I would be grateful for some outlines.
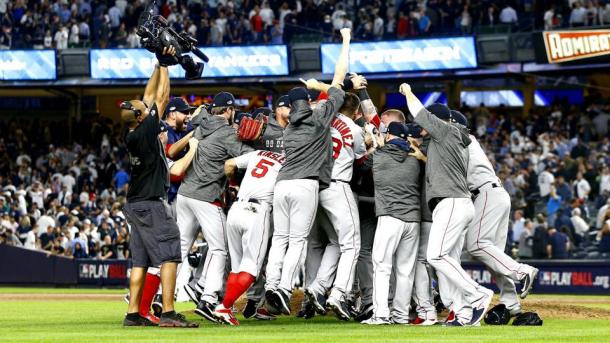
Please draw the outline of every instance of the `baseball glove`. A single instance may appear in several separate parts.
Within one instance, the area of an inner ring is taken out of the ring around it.
[[[512,325],[517,326],[542,326],[543,324],[543,320],[534,312],[525,312],[516,316],[516,317],[513,321]]]
[[[486,313],[484,318],[484,322],[489,325],[506,325],[510,322],[511,316],[509,311],[504,304],[498,304]]]
[[[264,131],[266,127],[268,121],[267,117],[263,115],[260,115],[255,118],[245,117],[240,121],[238,131],[238,138],[242,141],[253,141],[258,140]]]

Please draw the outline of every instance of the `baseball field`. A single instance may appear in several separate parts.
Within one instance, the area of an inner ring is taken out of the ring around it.
[[[265,322],[246,320],[239,316],[242,325],[238,327],[223,326],[210,323],[191,313],[193,304],[178,304],[178,310],[185,312],[189,318],[200,321],[201,327],[197,329],[124,328],[120,325],[127,305],[122,300],[125,290],[19,288],[0,288],[0,307],[2,314],[0,325],[0,342],[123,342],[130,341],[153,342],[291,342],[330,342],[334,343],[347,342],[508,342],[610,342],[610,296],[534,295],[523,302],[525,310],[536,310],[545,321],[542,327],[487,326],[464,328],[393,326],[371,327],[352,322],[340,322],[332,316],[320,317],[308,321],[289,317],[281,318],[273,322]]]

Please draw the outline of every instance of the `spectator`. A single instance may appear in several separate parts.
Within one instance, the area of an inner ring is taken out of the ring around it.
[[[472,19],[472,17],[470,13],[470,9],[468,3],[467,3],[463,6],[460,18],[460,30],[462,34],[467,34],[471,33]]]
[[[599,192],[601,196],[606,198],[610,197],[610,169],[607,165],[602,167],[601,174],[599,177]]]
[[[514,242],[519,242],[520,238],[525,226],[525,220],[523,217],[523,212],[519,210],[518,210],[514,212],[514,224],[513,222],[511,241]]]
[[[564,202],[569,203],[572,201],[573,197],[572,191],[572,187],[566,182],[565,183],[565,179],[563,175],[559,175],[557,178],[556,189],[557,193],[561,198]]]
[[[578,171],[576,179],[574,182],[574,186],[576,190],[576,194],[579,200],[583,203],[588,199],[589,194],[591,190],[591,187],[588,181],[584,178],[583,177],[583,173]]]
[[[545,216],[539,213],[536,220],[537,222],[534,231],[532,242],[532,251],[534,259],[543,259],[547,257],[547,222]]]
[[[262,17],[260,14],[260,10],[258,5],[254,7],[253,12],[250,17],[251,24],[252,26],[253,40],[255,43],[259,43],[263,42],[263,38],[264,24]]]
[[[54,229],[52,226],[48,226],[45,232],[42,233],[39,238],[40,242],[40,245],[41,249],[49,251],[52,249],[53,243],[55,239],[54,232],[53,234]]]
[[[575,246],[580,246],[582,241],[587,238],[589,227],[588,223],[581,217],[581,210],[578,208],[574,208],[572,212],[571,222],[574,229],[574,240]]]
[[[419,12],[419,18],[418,27],[420,34],[425,35],[426,35],[430,32],[431,26],[431,22],[429,18],[426,14],[424,8],[422,7]]]
[[[547,30],[551,30],[555,28],[554,20],[555,18],[555,7],[552,3],[548,10],[544,13],[543,22],[544,20],[544,29]]]
[[[561,207],[561,198],[556,192],[554,186],[551,186],[551,190],[547,203],[547,210],[548,222],[549,226],[554,226],[557,214],[557,213]]]
[[[600,230],[603,226],[606,220],[606,219],[610,214],[610,198],[608,198],[605,205],[602,206],[598,211],[596,219],[596,228]]]
[[[378,41],[383,39],[384,31],[384,21],[382,17],[380,16],[379,11],[377,11],[374,18],[373,25],[373,33],[374,39]]]
[[[68,46],[68,40],[69,36],[68,29],[62,24],[61,26],[60,24],[60,29],[55,33],[54,40],[55,44],[55,48],[59,50],[66,49]]]
[[[271,43],[274,44],[283,44],[283,32],[281,27],[279,21],[275,20],[273,26],[271,30]]]
[[[49,30],[47,30],[43,41],[43,47],[46,49],[52,49],[53,47],[53,38],[51,35],[51,31]]]
[[[610,220],[608,220],[603,226],[601,230],[598,233],[596,237],[597,241],[599,242],[598,249],[600,253],[604,253],[606,254],[610,253]]]
[[[89,258],[85,250],[81,244],[81,242],[76,242],[74,245],[72,256],[77,259]]]
[[[137,34],[137,29],[133,28],[129,34],[127,38],[127,47],[130,48],[139,48],[141,47],[140,38]],[[207,39],[204,41],[207,42]]]
[[[539,174],[538,179],[538,184],[540,195],[544,200],[549,196],[552,187],[555,181],[554,175],[552,174],[548,165],[545,165],[544,171]]]
[[[570,27],[581,27],[585,25],[586,21],[587,13],[585,9],[584,9],[579,1],[575,1],[572,6],[572,12],[571,10],[569,21]]]
[[[517,13],[510,3],[507,2],[504,7],[500,13],[499,19],[501,23],[506,24],[514,25],[517,24],[518,20]]]
[[[24,245],[25,249],[36,250],[40,248],[38,240],[38,226],[34,226],[27,234],[25,240]]]
[[[481,25],[484,26],[494,26],[498,24],[498,19],[497,12],[496,8],[494,4],[490,4],[487,9],[487,12],[482,16],[481,21]]]
[[[113,244],[112,239],[110,235],[106,235],[104,238],[104,244],[101,246],[100,251],[100,259],[104,260],[111,259],[116,259],[118,255],[117,252],[117,248],[115,244]]]
[[[529,220],[525,220],[524,228],[520,235],[518,242],[518,254],[520,259],[529,259],[533,258],[533,241],[534,241],[533,223]]]
[[[562,232],[558,231],[553,227],[549,227],[548,232],[547,257],[550,259],[567,259],[570,248],[570,244],[567,235]]]
[[[69,47],[73,48],[78,46],[80,37],[79,30],[79,26],[76,21],[77,20],[72,20],[70,25],[69,42]]]

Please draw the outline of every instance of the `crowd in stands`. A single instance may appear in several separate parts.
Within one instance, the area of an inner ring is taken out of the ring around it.
[[[597,98],[580,107],[559,102],[551,107],[538,107],[525,119],[506,108],[462,107],[462,111],[470,120],[472,133],[480,140],[512,200],[513,219],[509,227],[507,252],[522,259],[606,258],[610,252],[610,144],[609,136],[610,101]],[[77,123],[72,143],[67,140],[66,125],[38,120],[6,119],[0,123],[0,244],[9,244],[77,258],[127,258],[129,254],[129,234],[122,210],[129,181],[128,158],[122,140],[122,127],[106,118],[100,116]]]
[[[469,34],[485,28],[504,28],[520,31],[566,27],[601,26],[610,24],[610,5],[607,0],[555,0],[539,4],[526,0],[323,0],[157,0],[161,5],[160,12],[177,32],[187,31],[198,40],[199,45],[277,44],[297,41],[310,34],[318,41],[339,41],[339,29],[346,27],[352,28],[355,41],[367,41],[397,39],[429,35]],[[140,42],[135,30],[147,0],[0,0],[0,48],[8,49],[35,48],[48,48],[65,49],[69,47],[140,47]]]

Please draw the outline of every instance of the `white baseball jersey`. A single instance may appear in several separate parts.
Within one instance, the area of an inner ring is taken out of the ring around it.
[[[474,136],[470,135],[471,143],[468,147],[469,155],[469,161],[467,175],[468,188],[472,191],[477,189],[488,182],[502,184],[496,174],[487,156],[479,143]]]
[[[234,158],[238,169],[246,169],[245,175],[238,193],[237,197],[241,199],[254,199],[271,205],[273,201],[273,194],[277,176],[285,159],[284,155],[268,151],[258,150]]]
[[[334,162],[332,172],[332,179],[350,182],[353,174],[353,166],[354,160],[363,157],[366,153],[366,147],[364,141],[364,133],[361,127],[354,123],[352,119],[340,113],[333,119],[331,126],[331,131],[333,146],[333,154]]]

